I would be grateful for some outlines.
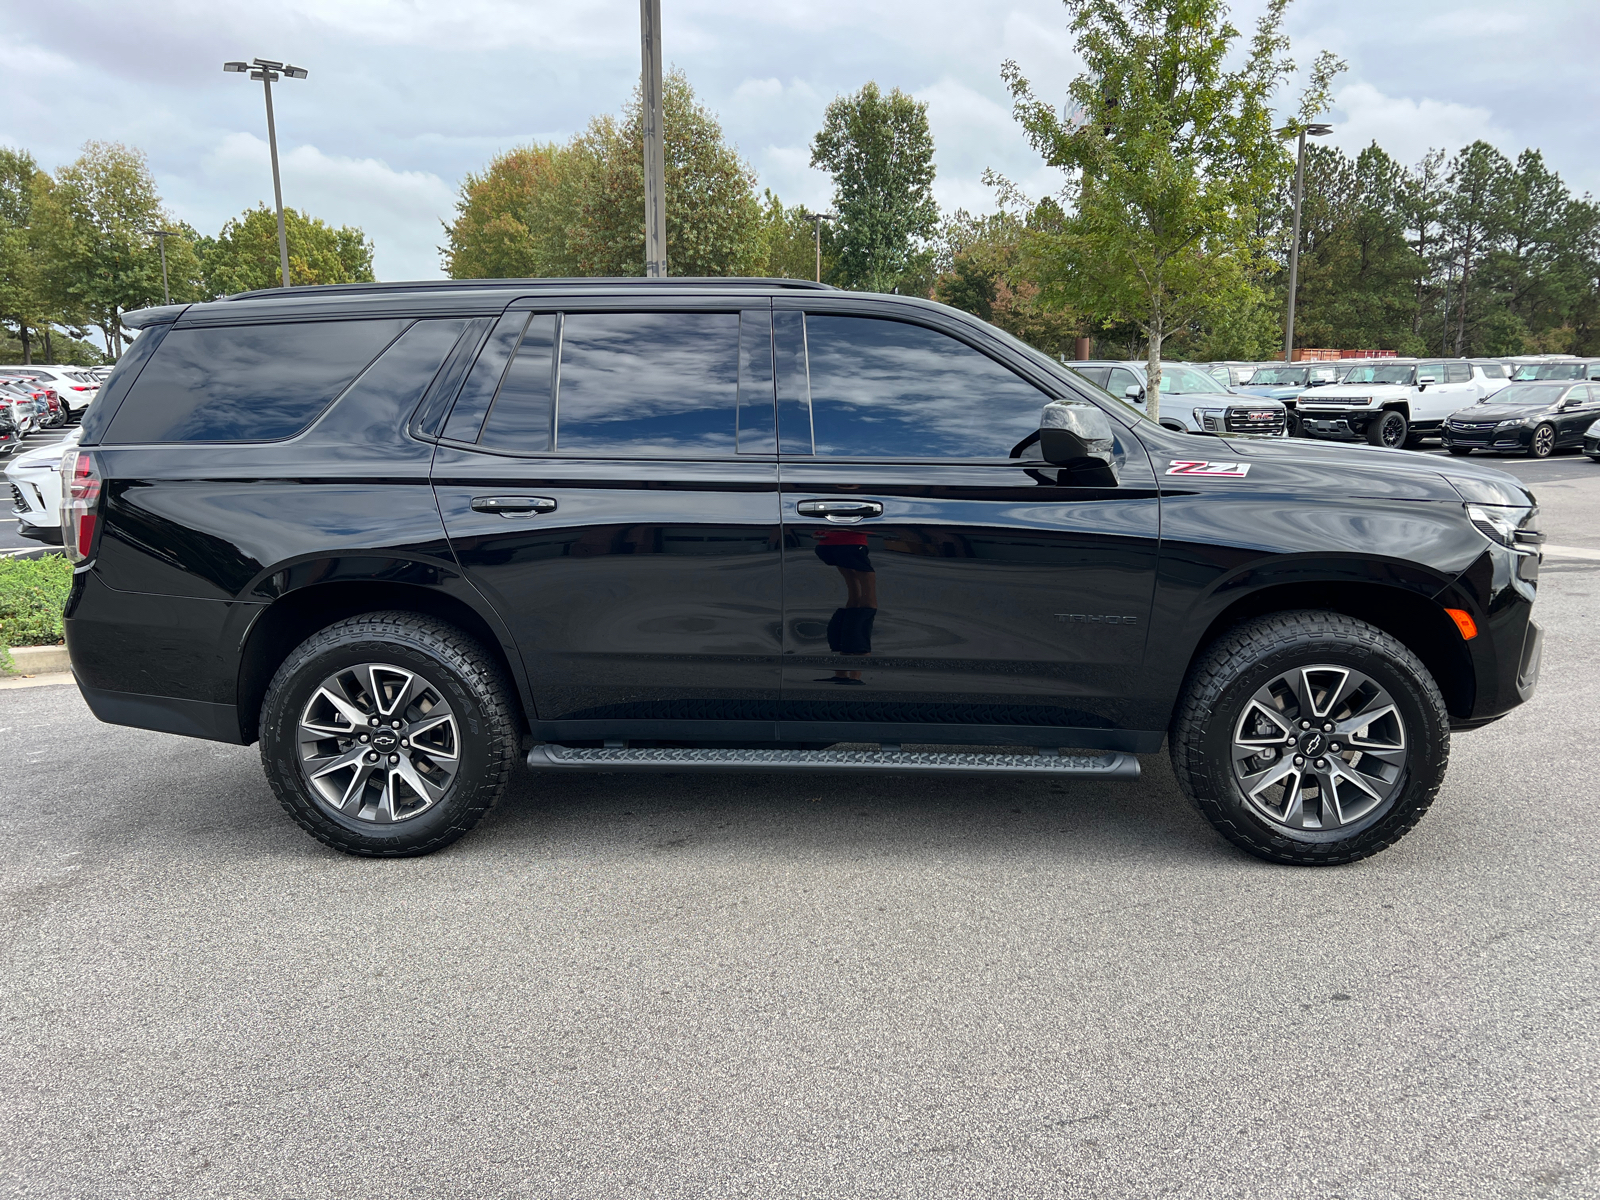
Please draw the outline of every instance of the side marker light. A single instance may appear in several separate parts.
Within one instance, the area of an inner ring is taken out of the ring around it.
[[[1454,608],[1446,608],[1445,611],[1456,625],[1461,635],[1464,640],[1471,640],[1477,636],[1478,630],[1473,617],[1465,610]]]

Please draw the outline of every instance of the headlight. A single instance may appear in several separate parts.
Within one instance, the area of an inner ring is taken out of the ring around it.
[[[1226,414],[1226,409],[1196,409],[1196,416],[1202,428],[1207,431],[1224,432],[1226,428],[1225,418]]]
[[[1503,420],[1496,425],[1496,429],[1507,429],[1519,427],[1525,424],[1525,418],[1512,418],[1514,419]]]
[[[1505,547],[1531,553],[1536,552],[1545,537],[1538,529],[1539,508],[1493,507],[1467,504],[1466,511],[1474,526],[1489,539]]]

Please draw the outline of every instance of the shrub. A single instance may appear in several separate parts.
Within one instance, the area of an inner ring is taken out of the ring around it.
[[[73,574],[72,567],[63,554],[48,554],[35,559],[0,558],[0,669],[12,669],[13,665],[5,649],[10,646],[46,645],[59,643],[63,636],[63,611]]]

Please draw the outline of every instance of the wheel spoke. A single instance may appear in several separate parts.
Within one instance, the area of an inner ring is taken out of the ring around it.
[[[341,715],[351,723],[351,729],[364,728],[368,725],[368,715],[347,699],[331,690],[325,683],[315,694],[316,698],[324,699]]]
[[[392,782],[393,777],[397,775],[423,800],[430,806],[443,796],[445,788],[433,784],[422,777],[409,759],[402,757],[397,765],[393,767],[390,773]]]
[[[361,764],[366,747],[358,746],[337,756],[307,759],[305,763],[310,778],[314,780],[322,778],[334,772]]]
[[[376,768],[370,764],[363,762],[358,764],[348,785],[338,803],[339,809],[348,815],[356,815],[351,806],[353,801],[359,811],[360,800],[364,795],[367,783],[372,773]]]

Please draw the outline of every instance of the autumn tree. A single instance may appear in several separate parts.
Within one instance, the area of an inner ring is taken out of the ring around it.
[[[198,247],[204,286],[212,296],[282,286],[276,213],[262,204],[227,222],[216,238],[201,238]],[[300,210],[284,209],[285,226],[289,255],[291,285],[312,285],[372,282],[373,245],[360,228],[351,226],[335,227]]]

